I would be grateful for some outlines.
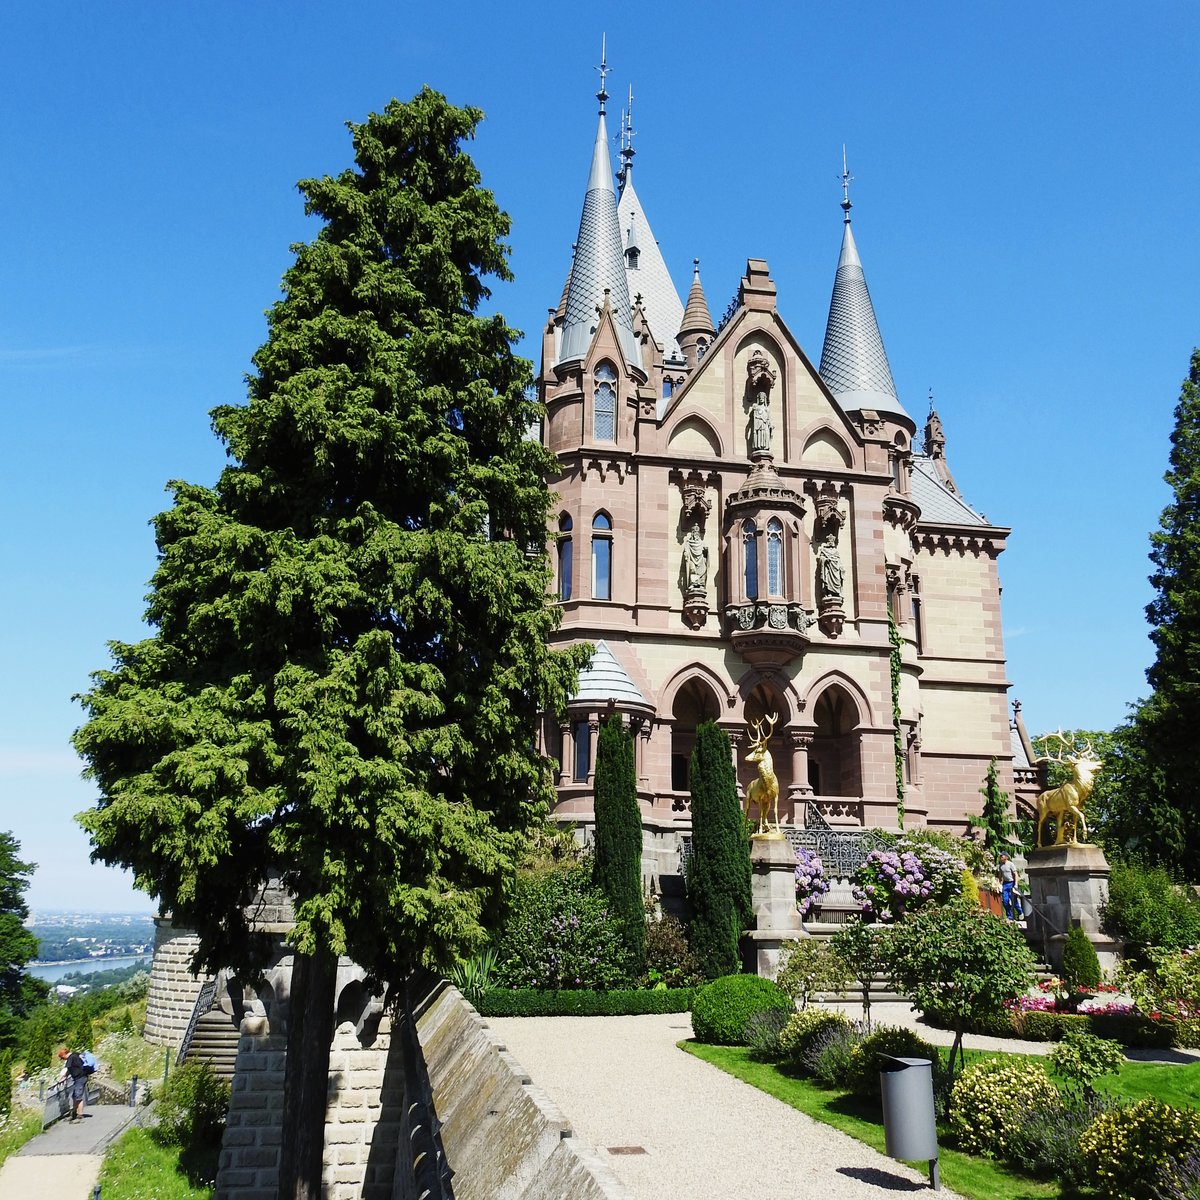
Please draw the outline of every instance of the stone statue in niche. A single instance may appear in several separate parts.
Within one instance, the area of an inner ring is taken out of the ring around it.
[[[835,604],[840,605],[843,599],[844,577],[844,569],[838,547],[838,530],[836,526],[827,531],[818,549],[817,556],[817,570],[821,593],[820,598],[822,604]]]
[[[771,367],[769,359],[761,349],[755,349],[748,360],[747,369],[749,390],[752,396],[750,415],[750,451],[752,455],[770,454],[773,431],[770,416],[770,391],[777,377],[776,371]]]
[[[684,573],[685,590],[689,593],[706,591],[709,565],[709,553],[698,523],[693,523],[684,540]]]

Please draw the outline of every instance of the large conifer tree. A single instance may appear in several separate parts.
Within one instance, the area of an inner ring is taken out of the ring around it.
[[[705,722],[698,727],[690,768],[692,833],[691,849],[686,872],[687,892],[691,916],[689,943],[710,980],[740,970],[739,942],[741,934],[752,922],[751,877],[747,823],[738,798],[729,738],[714,722]]]
[[[1157,655],[1146,676],[1154,692],[1136,711],[1131,730],[1136,760],[1142,764],[1135,802],[1148,835],[1141,852],[1191,879],[1199,878],[1197,863],[1200,856],[1200,758],[1196,753],[1196,738],[1200,725],[1200,350],[1194,350],[1176,410],[1168,469],[1165,478],[1174,496],[1161,515],[1159,529],[1152,536],[1151,559],[1156,569],[1150,578],[1157,595],[1146,610]]]
[[[25,971],[26,964],[37,955],[38,939],[24,924],[29,915],[24,896],[35,864],[19,860],[20,845],[10,832],[0,832],[0,1048],[16,1045],[21,1018],[45,995],[43,989]]]
[[[337,955],[346,954],[394,986],[415,969],[443,970],[478,949],[494,924],[524,831],[552,794],[545,764],[533,746],[537,711],[562,707],[580,656],[552,653],[546,642],[558,618],[545,603],[549,578],[544,552],[550,458],[526,433],[539,414],[527,390],[531,368],[512,352],[514,333],[500,315],[480,315],[488,275],[507,280],[508,222],[462,147],[483,116],[428,89],[350,127],[356,164],[339,175],[301,182],[306,210],[324,223],[314,242],[297,246],[249,379],[249,403],[215,409],[212,421],[232,460],[214,489],[176,481],[173,505],[155,520],[160,559],[150,587],[147,640],[111,646],[115,662],[82,699],[89,718],[74,739],[101,791],[98,805],[81,816],[100,860],[134,869],[137,883],[200,934],[202,962],[252,972],[264,951],[242,911],[273,870],[295,898],[295,963],[290,1009],[288,1060],[281,1197],[318,1196]]]
[[[643,841],[641,814],[637,799],[634,751],[632,739],[620,716],[613,714],[601,725],[598,738],[594,791],[595,820],[593,878],[608,899],[611,912],[620,925],[627,954],[628,970],[634,977],[644,969],[646,933],[641,868]]]

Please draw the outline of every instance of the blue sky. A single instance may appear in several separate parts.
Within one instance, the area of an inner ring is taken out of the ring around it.
[[[841,144],[848,145],[857,238],[898,389],[910,412],[923,418],[931,388],[946,430],[949,462],[967,499],[1013,534],[1001,562],[1010,675],[1031,729],[1114,726],[1145,687],[1148,536],[1168,495],[1161,480],[1179,384],[1200,335],[1196,51],[1200,11],[1193,3],[821,4],[583,6],[363,3],[64,4],[49,0],[0,14],[0,382],[7,453],[0,489],[3,587],[0,591],[0,828],[11,828],[38,867],[29,898],[36,907],[149,908],[120,873],[87,864],[88,843],[71,819],[93,796],[67,743],[82,714],[71,698],[107,660],[107,639],[136,639],[155,550],[147,520],[164,505],[168,478],[212,482],[224,461],[206,416],[213,405],[237,401],[293,242],[313,236],[293,184],[351,163],[345,124],[429,84],[488,114],[471,152],[512,220],[513,283],[493,297],[514,326],[535,332],[563,288],[594,136],[600,32],[607,31],[612,113],[633,85],[637,190],[681,290],[697,256],[712,310],[722,312],[749,256],[768,259],[784,317],[812,357],[818,358],[839,244]]]

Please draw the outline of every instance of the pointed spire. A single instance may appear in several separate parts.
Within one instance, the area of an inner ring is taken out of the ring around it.
[[[844,147],[842,176],[844,227],[842,244],[831,301],[819,373],[844,410],[870,409],[889,414],[907,415],[899,402],[851,227],[849,190],[850,176],[846,168]]]
[[[622,113],[621,143],[620,156],[623,164],[618,172],[618,179],[622,195],[626,185],[630,181],[633,161],[636,152],[633,146],[634,133],[632,119],[633,91],[630,85],[628,93],[628,106]]]
[[[633,334],[624,256],[605,117],[607,63],[602,47],[601,84],[596,96],[600,103],[597,131],[574,257],[568,286],[559,362],[585,357],[598,324],[598,313],[605,302],[609,303],[625,360],[631,365],[641,365]]]
[[[677,340],[689,364],[694,368],[703,357],[703,350],[698,349],[702,342],[705,350],[715,335],[715,329],[699,276],[699,258],[693,260],[694,274],[686,305],[677,336]]]

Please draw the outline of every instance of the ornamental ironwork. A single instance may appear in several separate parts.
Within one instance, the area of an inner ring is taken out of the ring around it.
[[[871,851],[892,849],[892,843],[875,831],[867,829],[836,829],[829,826],[815,806],[811,803],[806,806],[806,827],[784,826],[783,830],[794,851],[802,847],[821,858],[826,878],[852,879]]]

